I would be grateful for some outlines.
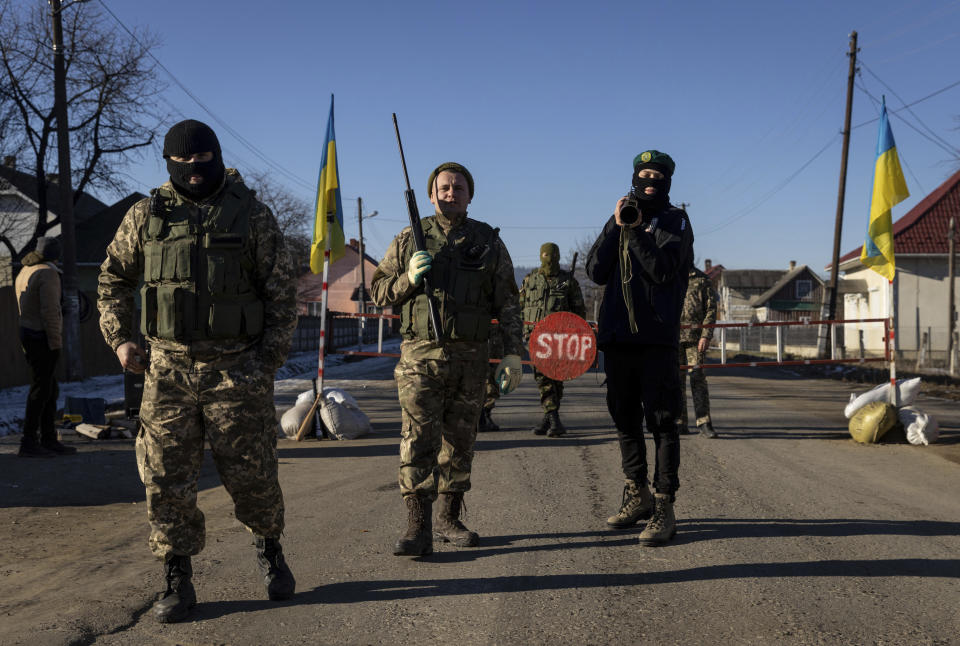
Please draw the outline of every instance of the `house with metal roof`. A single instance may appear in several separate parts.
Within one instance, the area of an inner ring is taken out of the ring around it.
[[[960,220],[960,171],[957,171],[907,213],[893,223],[896,275],[893,287],[893,304],[896,345],[898,352],[912,358],[922,354],[941,362],[946,358],[948,334],[957,334],[956,321],[949,321],[948,228],[951,217]],[[884,317],[888,315],[889,291],[888,280],[860,263],[861,248],[857,247],[840,258],[838,263],[842,279],[838,284],[839,294],[843,296],[842,308],[844,319]],[[844,335],[848,342],[862,334],[862,342],[867,351],[877,352],[883,349],[883,326],[876,324],[848,324]],[[960,292],[960,286],[955,286],[955,300]]]

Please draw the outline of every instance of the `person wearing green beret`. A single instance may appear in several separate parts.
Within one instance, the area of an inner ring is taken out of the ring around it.
[[[658,150],[646,150],[633,158],[630,194],[620,199],[588,255],[585,270],[592,281],[604,286],[603,301],[598,318],[597,347],[602,351],[606,376],[608,409],[617,432],[621,455],[621,466],[626,480],[619,511],[606,521],[614,529],[627,528],[644,519],[650,519],[637,539],[643,546],[661,545],[671,540],[676,532],[674,505],[679,484],[680,441],[676,421],[679,416],[681,395],[678,360],[681,315],[692,257],[693,234],[685,211],[672,205],[668,197],[676,165],[670,156]],[[650,492],[643,422],[655,442],[654,495]]]
[[[489,357],[488,342],[492,319],[497,318],[505,352],[495,375],[503,393],[513,391],[521,380],[522,322],[512,260],[496,228],[467,216],[467,208],[474,196],[474,178],[463,165],[450,162],[438,166],[429,176],[428,189],[435,214],[421,219],[426,250],[416,251],[410,226],[404,229],[391,244],[372,278],[371,295],[378,306],[391,306],[401,311],[401,357],[394,371],[402,414],[399,479],[400,491],[408,511],[407,528],[394,547],[394,555],[423,556],[433,552],[433,537],[463,547],[478,546],[479,534],[466,528],[461,519],[464,494],[470,490],[474,445],[484,399]],[[425,284],[429,282],[442,330],[433,330],[429,315]],[[439,495],[440,504],[435,525],[432,520],[432,507]]]

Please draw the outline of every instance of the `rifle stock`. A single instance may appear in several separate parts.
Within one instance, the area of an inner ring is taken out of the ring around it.
[[[393,121],[402,164],[403,171],[407,188],[405,192],[405,196],[410,224],[413,236],[416,251],[426,251],[426,245],[418,209],[414,192],[411,187],[406,165],[396,114],[393,112]],[[429,278],[424,275],[423,286],[428,304],[429,319],[438,343],[442,342],[443,334],[443,329],[439,324],[439,318]]]

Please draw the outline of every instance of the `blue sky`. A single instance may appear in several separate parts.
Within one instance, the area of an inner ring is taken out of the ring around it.
[[[129,27],[146,27],[162,38],[156,57],[220,119],[286,172],[275,178],[312,204],[331,93],[336,94],[336,129],[347,237],[357,237],[356,196],[379,215],[363,222],[369,251],[378,257],[406,222],[402,176],[390,115],[398,114],[412,183],[423,215],[433,212],[425,188],[428,172],[442,161],[460,161],[472,171],[477,185],[470,215],[499,227],[516,265],[534,265],[541,242],[558,242],[566,259],[577,242],[593,238],[629,185],[632,157],[649,147],[668,152],[678,164],[671,192],[672,202],[689,204],[698,263],[708,258],[729,268],[785,268],[790,260],[811,265],[820,275],[831,257],[837,200],[850,31],[858,30],[861,67],[855,91],[841,254],[862,244],[869,207],[880,97],[884,93],[911,197],[893,210],[897,219],[960,166],[960,110],[960,1],[933,0],[682,2],[341,2],[167,1],[161,3],[103,1]],[[227,163],[243,170],[270,168],[172,83],[165,96],[170,111],[208,122],[220,135]],[[129,172],[142,192],[166,179],[158,150]],[[902,107],[953,85],[948,89],[903,111]]]

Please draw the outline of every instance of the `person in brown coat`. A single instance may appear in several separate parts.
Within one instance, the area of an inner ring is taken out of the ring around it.
[[[57,454],[76,453],[76,448],[66,446],[58,441],[54,424],[57,400],[59,391],[55,371],[62,344],[62,324],[60,271],[54,263],[60,258],[60,243],[55,237],[40,237],[36,249],[25,255],[22,261],[23,267],[15,280],[15,290],[19,309],[21,345],[30,368],[31,380],[24,418],[23,431],[19,453],[20,457],[51,457]]]

